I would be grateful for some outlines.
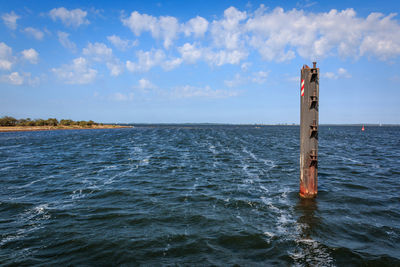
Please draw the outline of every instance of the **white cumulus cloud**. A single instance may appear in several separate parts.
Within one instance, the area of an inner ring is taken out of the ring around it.
[[[213,65],[220,66],[227,64],[239,64],[241,60],[247,58],[248,54],[247,52],[240,50],[221,50],[217,51],[207,51],[205,55],[205,57],[206,61]]]
[[[76,44],[69,39],[69,35],[68,33],[59,31],[57,34],[59,42],[60,42],[62,46],[66,48],[72,50],[70,51],[75,51],[76,49]]]
[[[144,51],[141,50],[137,52],[138,61],[136,62],[127,61],[126,64],[127,69],[132,72],[142,72],[150,70],[151,68],[155,66],[160,65],[164,62],[165,56],[166,58],[165,54],[162,50],[158,50]]]
[[[183,25],[183,31],[186,36],[190,36],[192,34],[196,37],[203,37],[206,32],[208,28],[209,23],[205,18],[198,16],[196,17],[191,19]]]
[[[237,87],[244,84],[249,82],[254,83],[263,84],[266,82],[269,72],[263,71],[257,71],[259,72],[254,72],[251,74],[247,76],[243,76],[238,73],[236,73],[233,79],[224,81],[224,84],[229,87]]]
[[[244,21],[247,17],[246,12],[242,12],[238,10],[234,7],[230,7],[224,11],[224,18],[220,20],[213,21],[211,29],[212,36],[216,45],[222,47],[233,50],[237,49],[243,45],[241,37],[243,33],[243,26],[240,21]]]
[[[37,64],[39,59],[39,54],[35,49],[31,48],[29,49],[23,50],[21,53],[24,59],[28,61],[33,64]]]
[[[200,59],[201,58],[202,58],[204,53],[202,49],[198,48],[197,48],[195,44],[185,43],[182,47],[178,47],[178,51],[180,52],[182,59],[186,62],[190,63],[194,63]]]
[[[114,46],[120,50],[124,51],[133,46],[137,45],[137,41],[133,41],[121,39],[119,36],[115,35],[110,35],[112,36],[107,36],[107,38]]]
[[[253,73],[253,76],[251,77],[251,81],[255,83],[262,84],[266,82],[267,78],[269,73],[264,71],[260,71]]]
[[[103,43],[99,43],[97,42],[93,44],[89,42],[86,48],[83,49],[82,54],[90,57],[95,61],[105,61],[109,60],[112,56],[112,49],[108,47]]]
[[[12,73],[4,75],[3,74],[0,78],[1,82],[2,82],[14,85],[21,85],[25,84],[30,85],[36,85],[38,84],[40,79],[37,77],[32,78],[31,73],[24,73],[20,74],[19,72],[12,72]]]
[[[127,18],[123,18],[122,21],[123,25],[128,26],[136,36],[140,36],[142,32],[147,31],[151,33],[154,38],[160,38],[164,40],[163,45],[167,49],[171,46],[173,41],[176,37],[180,27],[178,21],[175,17],[169,16],[161,16],[158,18],[150,15],[144,14],[135,11]]]
[[[123,71],[123,65],[113,54],[112,49],[107,46],[103,43],[99,43],[97,42],[93,44],[89,43],[87,47],[82,50],[82,54],[86,56],[89,59],[96,62],[105,62],[107,67],[109,70],[111,75],[114,76],[119,76]]]
[[[95,69],[90,68],[86,59],[81,57],[80,57],[73,60],[72,64],[68,65],[63,65],[59,68],[53,68],[52,70],[58,78],[64,81],[69,84],[87,84],[93,82],[96,77],[97,73]]]
[[[204,47],[206,48],[199,47],[195,44],[186,43],[182,46],[177,48],[181,56],[182,60],[188,63],[195,63],[199,60],[203,60],[211,65],[221,66],[227,64],[239,64],[241,60],[245,59],[248,55],[248,53],[240,49],[236,50],[227,50],[223,49],[217,50],[213,50],[209,47]]]
[[[347,70],[343,68],[339,68],[336,72],[328,72],[322,73],[322,77],[330,79],[350,78],[352,77],[348,72]]]
[[[44,36],[44,33],[41,31],[32,27],[28,27],[24,29],[24,32],[28,35],[33,37],[38,40],[42,40]]]
[[[113,76],[118,76],[122,73],[124,68],[123,64],[122,64],[117,60],[113,60],[111,61],[106,63],[107,68],[110,70],[110,74]]]
[[[15,85],[22,85],[24,81],[23,75],[22,77],[18,72],[12,72],[11,74],[7,75],[3,75],[2,77],[2,81],[8,83]]]
[[[20,17],[13,11],[9,12],[11,13],[6,13],[2,15],[2,19],[5,25],[9,28],[13,30],[16,30],[17,26],[17,21]]]
[[[144,78],[143,78],[141,79],[140,79],[138,83],[137,88],[146,91],[144,90],[150,89],[154,89],[158,87],[156,86],[150,81]]]
[[[357,58],[364,55],[372,55],[384,60],[400,55],[400,26],[394,18],[395,14],[385,16],[380,13],[372,13],[366,18],[358,17],[355,11],[350,8],[340,11],[333,9],[328,12],[314,13],[307,13],[302,10],[293,9],[288,11],[278,7],[271,11],[266,10],[262,4],[260,8],[255,15],[247,20],[246,27],[250,45],[257,50],[265,60],[282,61],[293,59],[297,55],[312,60],[318,60],[325,57],[334,56]]]
[[[6,45],[5,43],[1,42],[0,43],[0,69],[5,70],[10,70],[13,64],[14,59],[12,55],[12,48]]]
[[[50,11],[49,14],[53,21],[56,21],[57,19],[61,20],[63,24],[67,26],[78,27],[81,25],[85,24],[89,24],[89,20],[86,18],[87,14],[87,12],[80,9],[77,9],[69,10],[63,7],[59,7],[61,8],[55,8]]]

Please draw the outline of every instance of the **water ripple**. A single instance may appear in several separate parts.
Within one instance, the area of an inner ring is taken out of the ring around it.
[[[317,199],[305,201],[298,198],[299,127],[207,126],[179,126],[157,125],[129,129],[0,133],[0,262],[6,265],[218,265],[268,266],[273,265],[316,266],[357,265],[400,265],[400,165],[400,127],[370,127],[363,133],[356,127],[320,127],[319,168],[319,194]]]

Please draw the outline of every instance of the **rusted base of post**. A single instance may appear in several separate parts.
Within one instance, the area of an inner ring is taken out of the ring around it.
[[[301,198],[306,199],[311,199],[316,198],[317,194],[318,193],[312,194],[304,193],[300,192],[299,194]]]
[[[305,176],[307,177],[303,177],[300,181],[300,193],[299,193],[302,198],[314,198],[316,197],[318,192],[317,177],[317,170],[316,165],[312,165],[314,166],[310,166],[305,172]]]

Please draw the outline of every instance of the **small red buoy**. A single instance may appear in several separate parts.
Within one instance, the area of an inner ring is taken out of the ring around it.
[[[361,130],[364,131],[365,130],[364,125],[363,125]]]

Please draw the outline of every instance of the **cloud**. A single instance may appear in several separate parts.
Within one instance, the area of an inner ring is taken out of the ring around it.
[[[239,64],[241,60],[245,59],[248,55],[247,52],[246,52],[239,50],[220,50],[216,52],[212,51],[208,51],[205,55],[206,60],[211,64],[218,66],[220,66],[226,64]]]
[[[113,36],[107,36],[107,39],[118,49],[124,51],[133,46],[136,46],[138,42],[137,41],[124,40],[120,38],[120,37],[116,35],[111,35]]]
[[[194,63],[201,59],[212,65],[220,66],[226,64],[239,64],[241,60],[247,57],[248,53],[240,50],[219,50],[215,51],[210,48],[198,48],[195,44],[185,43],[182,47],[178,47],[177,51],[178,50],[181,55],[183,61],[190,63]]]
[[[24,50],[20,53],[22,53],[23,58],[33,64],[38,64],[39,54],[35,49],[31,48],[29,49]]]
[[[116,60],[112,60],[114,61],[107,62],[106,65],[109,70],[110,70],[110,74],[113,76],[119,76],[123,71],[123,64]]]
[[[261,71],[257,71],[259,72],[255,72],[250,75],[246,77],[239,74],[240,73],[235,74],[234,78],[231,80],[225,80],[224,83],[226,86],[231,87],[235,87],[239,86],[248,82],[262,84],[266,82],[269,72]]]
[[[4,23],[8,28],[12,30],[16,30],[17,26],[17,20],[21,17],[17,15],[16,15],[14,11],[9,12],[11,13],[6,13],[2,15],[2,18]]]
[[[97,75],[97,71],[89,67],[86,59],[81,57],[80,57],[73,60],[72,64],[68,65],[64,65],[59,68],[53,68],[52,70],[59,79],[64,80],[68,84],[87,84],[93,82]]]
[[[2,82],[14,85],[21,85],[25,84],[32,85],[37,85],[39,82],[39,78],[37,77],[33,78],[31,77],[31,73],[24,73],[20,74],[19,72],[13,72],[7,75],[2,75],[1,78],[1,82]]]
[[[329,79],[336,79],[345,78],[349,78],[353,77],[347,72],[347,70],[343,68],[339,68],[336,73],[334,72],[328,72],[322,73],[322,77]]]
[[[2,81],[8,83],[15,85],[22,85],[24,81],[24,78],[17,72],[12,72],[11,74],[7,75],[3,75],[2,77]]]
[[[164,16],[156,17],[146,14],[142,14],[137,11],[133,11],[129,17],[123,18],[121,20],[123,24],[129,28],[136,36],[140,36],[144,32],[148,32],[156,39],[162,39],[163,41],[164,48],[169,49],[179,33],[184,33],[186,37],[192,35],[197,38],[203,37],[206,33],[209,27],[209,22],[203,17],[197,16],[182,24],[178,22],[177,18],[170,16]],[[223,19],[219,20],[213,21],[211,31],[215,44],[219,47],[223,47],[228,49],[237,50],[241,44],[240,36],[241,36],[243,25],[239,25],[241,21],[245,20],[247,16],[246,12],[242,12],[233,7],[231,7],[225,10]]]
[[[251,81],[255,83],[261,84],[265,83],[268,76],[268,72],[260,71],[253,73],[252,78],[251,76]]]
[[[13,64],[14,59],[12,55],[12,48],[6,45],[5,43],[1,42],[0,43],[0,69],[5,70],[10,70]]]
[[[181,55],[182,59],[186,62],[190,63],[194,63],[197,61],[201,58],[202,58],[203,54],[204,53],[202,49],[198,49],[195,44],[185,43],[182,47],[178,47],[178,50]]]
[[[245,62],[241,64],[241,70],[243,71],[247,71],[252,64],[251,62]]]
[[[396,16],[395,12],[385,17],[382,13],[371,13],[364,22],[363,28],[365,32],[359,49],[359,53],[362,57],[362,55],[371,54],[376,56],[382,60],[387,60],[391,58],[400,54],[400,26],[397,21],[392,19]]]
[[[178,21],[175,17],[169,16],[161,16],[158,18],[145,14],[141,14],[134,10],[128,18],[123,18],[122,21],[123,25],[128,26],[136,36],[140,36],[142,32],[146,31],[150,32],[153,37],[158,39],[160,38],[164,40],[163,45],[167,49],[171,46],[173,41],[176,37],[179,30],[179,25]]]
[[[24,32],[29,35],[33,37],[38,40],[42,40],[44,36],[44,33],[41,31],[32,27],[28,27],[24,29]]]
[[[81,25],[91,23],[86,19],[87,13],[87,12],[80,9],[77,9],[69,10],[63,7],[59,7],[61,8],[55,8],[50,11],[49,14],[53,21],[56,21],[57,19],[61,20],[63,24],[67,26],[78,27]]]
[[[123,102],[124,101],[130,101],[134,99],[134,95],[133,93],[125,94],[118,92],[116,93],[111,96],[111,100]]]
[[[302,9],[310,7],[315,5],[319,2],[313,1],[315,2],[311,2],[310,0],[306,0],[304,1],[300,1],[296,3],[296,6]]]
[[[190,86],[191,85],[186,85],[184,86],[177,87],[171,92],[171,97],[176,98],[221,98],[234,97],[238,95],[239,93],[238,91],[224,90],[220,89],[216,90],[212,89],[208,86],[203,87],[205,88]]]
[[[95,61],[96,62],[105,62],[107,67],[110,71],[111,76],[119,76],[123,71],[123,66],[121,62],[116,58],[114,56],[111,48],[107,47],[104,43],[97,43],[97,42],[93,44],[89,43],[86,48],[83,49],[82,54],[86,56],[91,60]]]
[[[127,69],[132,72],[142,72],[150,70],[151,68],[155,66],[160,65],[164,62],[165,56],[166,58],[165,53],[161,50],[153,50],[145,52],[141,50],[137,52],[138,62],[135,63],[128,60],[126,64]]]
[[[280,7],[268,12],[262,4],[259,9],[246,23],[246,31],[248,35],[250,46],[256,49],[265,60],[282,61],[291,60],[297,55],[307,59],[316,60],[330,56],[336,56],[357,58],[364,55],[372,55],[384,60],[400,55],[400,26],[394,19],[395,13],[385,16],[380,13],[371,13],[366,19],[356,16],[356,12],[351,8],[340,11],[333,9],[325,13],[307,13],[302,10],[293,9],[286,11]]]
[[[348,73],[346,69],[342,68],[339,68],[338,71],[338,75],[341,77],[347,78],[351,78],[352,76]]]
[[[111,59],[113,55],[112,54],[112,49],[108,47],[103,43],[97,43],[97,42],[93,44],[89,42],[86,48],[84,48],[82,52],[84,56],[85,55],[88,56],[94,60],[95,61],[99,62],[103,61],[107,61]]]
[[[234,7],[230,7],[224,11],[224,18],[221,20],[217,20],[213,21],[211,29],[211,33],[215,44],[219,47],[223,47],[227,49],[233,50],[237,50],[242,44],[241,36],[243,31],[243,26],[239,23],[247,18],[246,12],[242,12],[238,10]]]
[[[175,68],[183,63],[193,64],[199,61],[204,61],[213,66],[221,66],[227,64],[241,64],[251,53],[257,52],[264,61],[284,62],[299,57],[309,60],[320,60],[327,57],[353,58],[357,59],[362,56],[375,56],[382,60],[389,60],[400,55],[400,25],[395,19],[395,14],[384,15],[380,13],[372,13],[365,18],[358,16],[353,9],[337,10],[333,9],[328,12],[313,13],[298,9],[285,10],[279,7],[271,10],[262,5],[258,9],[251,13],[239,10],[232,6],[225,10],[222,18],[215,19],[210,23],[205,19],[199,16],[190,19],[184,23],[180,23],[175,17],[167,16],[157,17],[135,11],[128,16],[121,19],[122,23],[130,29],[136,36],[140,36],[143,32],[149,32],[153,38],[163,41],[162,45],[169,50],[182,33],[187,38],[191,37],[196,38],[195,42],[183,42],[183,45],[175,47],[181,57],[172,57],[172,52],[167,56],[163,50],[156,49],[146,52],[138,51],[138,62],[127,61],[126,66],[131,71],[147,71],[158,64],[167,70]],[[109,41],[122,50],[126,49],[129,45],[128,40],[123,40],[114,34],[108,37]],[[242,64],[244,72],[248,68],[248,64]],[[305,5],[314,4],[306,0]]]
[[[186,36],[190,36],[192,34],[196,37],[201,38],[199,37],[203,37],[206,32],[208,28],[209,22],[205,19],[202,17],[198,16],[196,17],[191,19],[186,23],[182,26],[182,30]]]
[[[76,44],[73,42],[69,40],[69,34],[65,32],[58,31],[57,33],[59,42],[60,42],[62,46],[66,48],[72,50],[70,51],[75,51],[76,49]]]
[[[225,80],[224,83],[227,87],[236,87],[244,83],[245,83],[246,79],[245,79],[238,73],[237,73],[232,80]]]
[[[135,87],[142,90],[151,89],[155,89],[158,87],[156,86],[148,80],[144,78],[143,78],[139,80],[138,84],[139,85]]]
[[[174,58],[167,60],[163,62],[162,67],[166,70],[170,70],[174,69],[182,64],[183,60],[180,58]]]

